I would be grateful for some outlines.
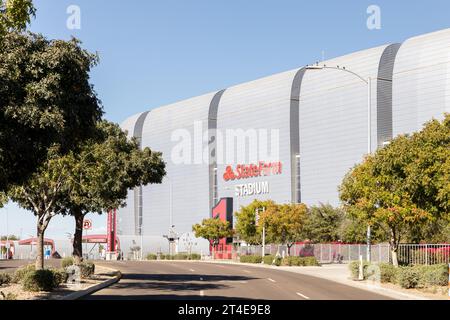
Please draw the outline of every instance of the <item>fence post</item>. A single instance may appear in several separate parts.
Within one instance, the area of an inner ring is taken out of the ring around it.
[[[429,262],[428,259],[428,244],[425,244],[425,263],[428,267]]]

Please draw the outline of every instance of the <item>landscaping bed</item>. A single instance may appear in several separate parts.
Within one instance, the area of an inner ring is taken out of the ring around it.
[[[69,259],[63,259],[61,269],[52,268],[36,271],[33,264],[18,269],[13,273],[8,274],[4,273],[0,273],[0,300],[59,300],[72,293],[89,288],[94,285],[101,283],[114,277],[116,275],[111,270],[100,266],[96,266],[91,263],[83,263],[80,269],[81,278],[75,278],[70,276],[70,266]],[[66,283],[72,279],[78,279],[78,281],[71,283]]]
[[[416,292],[432,298],[448,296],[449,269],[447,264],[405,266],[395,267],[393,265],[385,263],[375,264],[371,264],[367,262],[363,262],[363,276],[364,280],[370,280],[378,283],[383,286],[395,289],[400,287],[404,291]],[[359,280],[359,268],[360,262],[354,261],[349,266],[351,274],[353,280]]]

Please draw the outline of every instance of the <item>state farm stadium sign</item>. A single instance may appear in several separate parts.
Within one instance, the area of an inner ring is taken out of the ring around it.
[[[278,175],[282,174],[282,162],[273,162],[269,163],[263,162],[259,162],[258,164],[242,165],[238,165],[234,168],[233,166],[227,166],[223,178],[225,182],[235,181],[239,181],[256,178]],[[270,192],[269,181],[259,181],[257,182],[252,182],[235,185],[235,196],[240,197],[267,194]]]

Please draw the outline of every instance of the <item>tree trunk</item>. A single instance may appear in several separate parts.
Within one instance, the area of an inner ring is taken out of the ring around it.
[[[83,215],[81,210],[77,208],[72,211],[73,215],[75,219],[75,230],[73,242],[73,253],[72,253],[74,260],[74,264],[79,265],[83,262],[82,241],[83,227],[84,215]]]
[[[42,226],[38,224],[37,229],[37,246],[36,244],[37,254],[35,264],[35,266],[36,270],[40,270],[44,269],[44,230]]]
[[[398,267],[398,257],[397,253],[398,249],[398,245],[399,241],[397,240],[396,233],[394,230],[391,230],[391,240],[390,242],[391,250],[392,264],[396,267]]]

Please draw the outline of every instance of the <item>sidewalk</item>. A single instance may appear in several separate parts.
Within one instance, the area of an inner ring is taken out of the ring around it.
[[[212,261],[201,261],[207,263],[233,264],[246,265],[252,267],[269,268],[288,272],[292,272],[319,278],[325,279],[349,286],[377,293],[394,299],[403,300],[429,300],[431,299],[421,295],[403,292],[403,289],[394,289],[383,286],[383,284],[373,284],[366,281],[361,282],[359,281],[353,281],[350,277],[350,272],[347,264],[325,264],[320,267],[290,267],[282,266],[278,267],[259,264],[251,264],[226,261],[210,260]]]

